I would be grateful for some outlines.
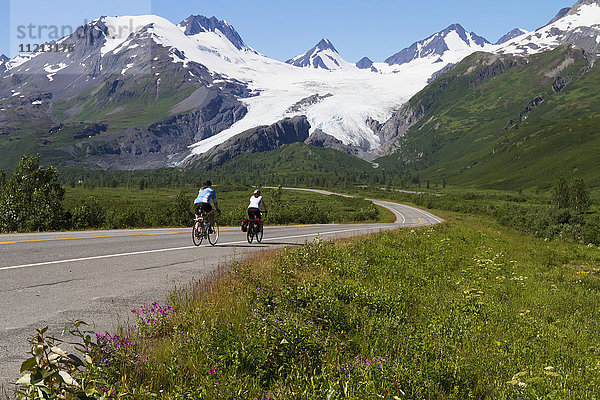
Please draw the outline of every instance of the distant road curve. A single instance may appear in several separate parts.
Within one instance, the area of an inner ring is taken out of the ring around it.
[[[444,222],[444,220],[428,212],[415,207],[409,206],[403,204],[387,201],[371,199],[365,199],[377,205],[385,208],[393,212],[396,217],[395,223],[404,226],[402,227],[419,226],[419,225],[424,226],[436,224]],[[356,197],[349,195],[336,193],[324,190],[316,189],[297,188],[287,187],[283,187],[280,189],[287,190],[305,191],[328,195],[336,195],[346,197]],[[419,194],[419,192],[401,191],[402,192]],[[276,187],[265,187],[269,189],[279,189]]]
[[[439,217],[417,208],[386,201],[372,200],[374,204],[387,208],[397,217],[394,223],[372,224],[343,224],[288,226],[266,226],[263,243],[249,245],[239,227],[222,228],[218,246],[192,246],[191,229],[157,229],[11,234],[0,235],[0,297],[2,301],[2,317],[0,321],[0,383],[6,387],[18,377],[19,368],[28,350],[28,338],[40,327],[49,326],[51,333],[58,335],[68,320],[81,319],[93,324],[96,331],[111,331],[119,323],[128,322],[131,309],[156,301],[164,301],[174,286],[179,286],[207,277],[221,265],[226,265],[257,251],[299,245],[318,237],[334,239],[405,227],[425,226],[443,222]],[[310,190],[317,193],[335,194],[327,191]]]

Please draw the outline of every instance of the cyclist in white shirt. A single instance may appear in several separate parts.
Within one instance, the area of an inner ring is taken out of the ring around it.
[[[261,194],[260,190],[256,189],[254,192],[253,196],[250,197],[250,202],[248,206],[248,215],[250,219],[256,219],[261,220],[261,211],[260,213],[261,205],[264,209],[264,212],[267,213],[267,209],[266,204]]]

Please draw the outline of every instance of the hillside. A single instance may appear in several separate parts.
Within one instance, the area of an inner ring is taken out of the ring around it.
[[[334,181],[338,183],[349,182],[358,182],[369,177],[370,182],[384,172],[380,169],[374,168],[374,164],[333,149],[311,146],[300,142],[282,146],[270,151],[252,154],[242,154],[219,166],[204,165],[200,162],[193,166],[210,171],[211,176],[217,176],[243,178],[257,183],[290,184],[298,184],[302,183],[311,184],[330,183]]]
[[[397,150],[393,155],[377,160],[385,169],[394,170],[404,163],[416,171],[420,171],[421,179],[446,180],[452,184],[502,189],[515,189],[533,187],[549,187],[560,177],[583,178],[592,186],[600,186],[600,178],[597,173],[599,164],[600,134],[598,127],[600,112],[599,71],[586,52],[563,46],[553,51],[525,58],[477,53],[467,58],[453,70],[443,75],[411,99],[407,106],[401,108],[383,129],[407,132],[396,144]]]

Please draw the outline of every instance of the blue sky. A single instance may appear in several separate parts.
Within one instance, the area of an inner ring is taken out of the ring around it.
[[[266,55],[284,61],[309,49],[323,37],[329,38],[345,60],[354,62],[366,55],[374,61],[381,61],[411,44],[447,27],[451,24],[458,23],[493,42],[505,33],[516,27],[533,30],[547,23],[561,8],[572,6],[577,0],[510,0],[498,1],[464,0],[429,0],[415,1],[393,0],[305,0],[301,1],[249,0],[206,1],[178,0],[104,0],[100,2],[47,0],[0,0],[0,53],[17,56],[18,46],[23,40],[18,39],[17,27],[21,25],[50,26],[78,26],[101,15],[125,15],[154,13],[177,23],[192,14],[200,14],[226,20],[235,27],[246,43]]]

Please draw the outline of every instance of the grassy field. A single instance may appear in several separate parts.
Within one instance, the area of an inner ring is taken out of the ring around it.
[[[548,242],[504,228],[488,218],[444,212],[447,223],[432,227],[375,234],[338,242],[318,241],[299,249],[257,254],[254,258],[218,271],[211,279],[174,290],[167,305],[154,304],[135,311],[138,318],[134,327],[121,336],[97,335],[98,346],[89,352],[94,362],[78,377],[87,389],[129,398],[198,399],[395,399],[414,398],[458,399],[592,399],[600,397],[600,320],[597,313],[600,302],[600,248],[564,242]]]
[[[192,204],[199,190],[190,187],[182,188],[157,188],[147,189],[120,187],[115,188],[99,187],[91,189],[81,186],[67,187],[63,206],[68,210],[73,210],[80,204],[93,198],[106,214],[106,222],[102,227],[118,228],[123,227],[168,226],[180,218],[169,219],[168,213],[177,212],[185,217],[187,212],[189,219],[178,222],[185,225],[187,220],[191,223]],[[264,189],[262,193],[269,210],[267,222],[274,224],[307,223],[387,222],[393,217],[388,211],[362,199],[351,199],[338,196],[330,196],[297,191],[279,191],[275,189]],[[247,217],[246,211],[253,189],[239,190],[215,187],[222,214],[219,221],[224,225],[238,225],[240,220]],[[146,216],[140,219],[141,213]],[[114,213],[119,214],[113,218]]]
[[[136,327],[128,336],[98,336],[99,349],[91,353],[95,361],[88,387],[131,398],[198,399],[390,399],[419,398],[456,399],[591,399],[600,397],[600,322],[597,309],[600,303],[600,249],[571,243],[549,242],[519,234],[485,218],[444,213],[449,222],[433,227],[376,234],[335,243],[319,241],[296,250],[259,254],[255,258],[220,271],[212,279],[175,290],[169,299],[169,307],[157,304],[139,309]]]

